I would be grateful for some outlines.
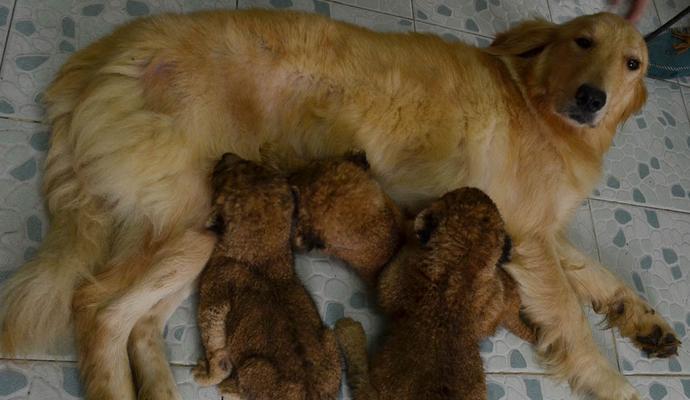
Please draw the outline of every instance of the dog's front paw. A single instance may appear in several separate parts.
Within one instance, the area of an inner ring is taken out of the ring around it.
[[[608,309],[607,316],[610,325],[618,327],[622,336],[630,338],[634,345],[651,357],[659,357],[664,358],[677,355],[678,349],[681,343],[671,326],[652,308],[641,299],[628,297],[620,299],[612,304]]]
[[[664,326],[657,324],[649,325],[649,332],[642,332],[634,337],[633,340],[634,344],[650,357],[666,358],[678,354],[678,348],[681,343],[673,331],[669,326]]]

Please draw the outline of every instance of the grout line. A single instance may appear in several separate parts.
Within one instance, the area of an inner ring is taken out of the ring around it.
[[[404,19],[413,21],[413,15],[412,17],[402,16],[385,11],[380,10],[376,10],[355,5],[344,3],[340,1],[334,0],[324,0],[330,3],[336,4],[344,6],[372,12],[376,13]]]
[[[651,2],[657,17],[660,24],[662,25],[667,21],[662,21],[661,16],[661,15],[659,12],[659,10],[656,3],[656,0],[652,0]]]
[[[688,100],[690,100],[690,99],[687,99],[683,89],[681,87],[680,92],[681,96],[683,100],[683,107],[685,108],[686,114],[686,118],[687,116],[689,123],[690,121],[690,109],[688,106]]]
[[[616,360],[617,367],[619,372],[624,375],[624,372],[622,366],[622,362],[619,350],[618,349],[618,345],[615,334],[612,328],[609,331],[609,335],[611,336],[613,345],[613,349]]]
[[[419,21],[420,23],[435,26],[441,28],[472,35],[481,37],[487,39],[491,39],[492,41],[495,37],[475,32],[472,32],[461,29],[456,28],[452,28],[435,23],[427,21]]]
[[[683,210],[670,207],[651,205],[652,204],[629,202],[630,201],[609,199],[598,197],[589,197],[590,200],[600,201],[603,202],[643,208],[651,209],[657,211],[662,211],[673,212],[682,214],[686,215],[690,215],[690,210]]]
[[[411,10],[412,15],[413,27],[414,31],[417,32],[416,19],[415,11],[414,0],[410,0]]]
[[[5,37],[5,42],[3,47],[2,56],[0,59],[0,77],[2,72],[2,69],[7,52],[8,45],[10,41],[10,34],[12,30],[12,25],[15,11],[17,7],[17,0],[15,0],[12,7],[12,11],[10,17],[8,21],[7,29],[7,33]]]
[[[41,121],[37,120],[28,119],[19,117],[0,115],[0,120],[2,119],[17,122],[27,123],[31,123],[43,125],[47,125]]]
[[[195,363],[187,362],[169,362],[167,363],[171,366],[178,367],[193,367],[197,365]]]
[[[550,4],[551,0],[546,0],[546,3],[549,15],[549,18],[552,23],[556,23],[555,22],[553,18],[553,14],[551,10],[551,6]]]
[[[74,360],[63,360],[51,359],[29,358],[11,358],[0,356],[0,362],[7,361],[21,363],[66,363],[75,364],[78,362]]]
[[[597,260],[600,264],[601,262],[601,253],[599,247],[599,242],[596,231],[595,223],[593,215],[593,212],[591,204],[591,199],[587,198],[587,205],[589,212],[590,219],[592,226],[592,232],[594,237],[595,243],[595,247],[597,256]]]

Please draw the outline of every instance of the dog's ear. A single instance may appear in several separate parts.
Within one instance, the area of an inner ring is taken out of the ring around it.
[[[436,230],[439,224],[439,218],[434,212],[431,208],[427,208],[419,213],[415,219],[414,224],[414,230],[418,240],[419,240],[420,244],[425,245],[428,243],[432,235]]]
[[[552,23],[545,20],[533,20],[521,24],[505,32],[498,34],[490,46],[486,49],[490,54],[502,56],[516,56],[524,58],[529,58],[538,55],[549,43],[553,41],[557,31],[558,25]]]
[[[351,162],[360,167],[367,172],[370,168],[370,165],[367,159],[365,151],[360,150],[359,150],[349,152],[345,155],[345,159]]]

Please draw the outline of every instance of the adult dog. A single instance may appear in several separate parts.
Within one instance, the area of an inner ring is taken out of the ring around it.
[[[134,399],[136,386],[142,399],[178,399],[159,336],[165,320],[189,291],[211,252],[215,239],[203,230],[210,206],[209,172],[220,155],[229,151],[257,161],[260,147],[268,142],[276,154],[315,158],[338,155],[354,148],[364,149],[379,182],[398,203],[414,210],[450,189],[472,185],[486,191],[497,204],[515,241],[513,263],[508,267],[518,282],[530,318],[541,327],[537,350],[552,373],[567,379],[576,391],[593,393],[601,399],[637,399],[636,391],[598,352],[580,304],[590,303],[620,331],[650,353],[668,357],[679,345],[668,324],[632,291],[601,266],[572,247],[560,234],[575,210],[598,182],[602,160],[618,125],[643,105],[646,95],[643,78],[647,63],[646,45],[634,27],[615,15],[603,14],[578,18],[560,26],[543,21],[528,22],[498,36],[489,49],[483,50],[421,34],[384,34],[313,15],[258,10],[159,16],[135,21],[72,56],[44,96],[54,135],[45,165],[44,188],[52,226],[37,257],[19,270],[7,284],[2,301],[2,343],[4,351],[25,351],[46,343],[46,336],[64,331],[73,315],[83,378],[88,399]]]

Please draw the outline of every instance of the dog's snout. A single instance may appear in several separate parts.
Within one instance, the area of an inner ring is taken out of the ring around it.
[[[593,113],[602,109],[606,103],[606,93],[603,91],[587,84],[583,84],[578,89],[575,96],[576,102],[579,108],[586,112]]]

